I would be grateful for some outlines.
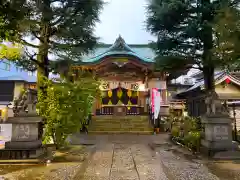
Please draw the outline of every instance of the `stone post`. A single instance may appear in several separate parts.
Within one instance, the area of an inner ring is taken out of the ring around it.
[[[208,154],[210,156],[219,157],[217,158],[222,157],[226,155],[221,155],[219,156],[218,152],[229,152],[229,150],[231,155],[233,150],[234,152],[237,148],[232,142],[232,123],[231,125],[232,120],[229,115],[227,111],[227,108],[223,106],[221,102],[216,95],[211,93],[206,98],[205,102],[207,107],[207,111],[205,115],[201,117],[202,123],[204,127],[203,135],[203,139],[201,140],[202,150],[203,152]]]
[[[202,145],[208,152],[209,153],[213,154],[220,151],[225,151],[230,150],[233,148],[232,143],[232,130],[231,119],[229,116],[215,115],[206,115],[202,117],[202,123],[204,127],[204,138],[201,142]]]

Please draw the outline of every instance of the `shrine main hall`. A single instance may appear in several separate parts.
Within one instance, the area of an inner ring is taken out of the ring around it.
[[[97,115],[115,115],[119,116],[132,115],[142,115],[147,114],[149,106],[150,95],[151,89],[156,88],[160,91],[161,99],[160,115],[167,115],[169,107],[167,100],[166,82],[167,78],[167,74],[154,71],[154,60],[155,54],[148,44],[144,45],[128,45],[120,35],[112,45],[106,44],[99,44],[93,54],[84,58],[81,64],[77,64],[72,67],[73,71],[77,73],[78,70],[87,70],[93,72],[101,81],[100,89],[101,91],[101,98],[95,100],[92,114]]]

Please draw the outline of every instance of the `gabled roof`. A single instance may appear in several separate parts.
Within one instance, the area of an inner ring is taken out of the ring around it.
[[[138,44],[132,45],[128,45],[125,41],[120,35],[112,45],[106,44],[99,44],[96,48],[92,55],[87,56],[83,57],[82,62],[85,63],[95,63],[99,61],[105,57],[110,56],[118,55],[133,56],[142,61],[146,63],[150,63],[153,62],[155,55],[154,51],[150,48],[148,44],[142,44],[136,45]]]
[[[217,73],[214,75],[215,85],[217,85],[223,82],[227,79],[228,79],[235,84],[239,85],[240,87],[240,80],[237,78],[224,71],[220,72],[222,73]],[[204,89],[204,80],[202,80],[198,82],[190,88],[183,92],[179,93],[180,94],[189,92],[194,90],[198,88],[203,89]]]
[[[7,105],[5,106],[10,105],[12,104],[8,101],[0,101],[0,105]]]
[[[31,82],[36,82],[36,76],[33,76],[29,77],[31,76],[25,77],[23,77],[19,75],[15,75],[11,76],[8,76],[0,77],[0,81],[16,81]]]
[[[37,76],[25,76],[17,75],[14,75],[10,76],[4,76],[0,77],[0,81],[14,81],[23,82],[32,83],[36,83],[37,81]],[[54,81],[56,81],[56,78],[59,78],[59,75],[51,75],[48,77]]]

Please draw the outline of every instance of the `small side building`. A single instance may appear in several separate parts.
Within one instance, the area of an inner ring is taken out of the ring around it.
[[[222,71],[220,72],[216,72],[214,77],[215,83],[215,90],[219,97],[222,101],[223,103],[225,102],[230,103],[236,101],[240,101],[240,79],[239,77],[240,73],[236,72],[226,73],[228,72]],[[186,99],[186,107],[189,115],[191,116],[198,117],[205,113],[206,111],[205,101],[204,86],[204,81],[203,79],[199,79],[199,81],[194,85],[188,89],[184,91],[177,94],[176,97],[179,99]],[[236,112],[237,129],[240,130],[240,107],[238,104],[236,107],[235,114]],[[233,111],[232,107],[229,107],[229,112],[232,117],[233,117]]]

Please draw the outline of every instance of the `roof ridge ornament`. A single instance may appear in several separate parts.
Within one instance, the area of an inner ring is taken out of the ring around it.
[[[113,45],[110,49],[110,51],[114,50],[119,51],[128,51],[133,52],[131,48],[127,45],[125,41],[120,34],[119,36],[115,41]]]
[[[116,40],[114,44],[115,49],[120,50],[125,50],[126,48],[125,47],[125,43],[126,45],[125,41],[121,36],[120,34],[119,36]]]

